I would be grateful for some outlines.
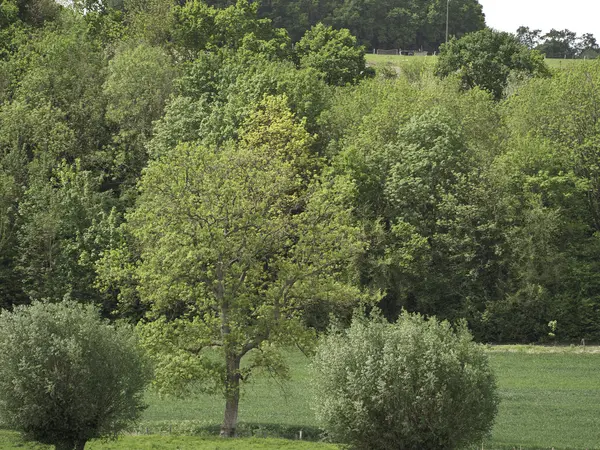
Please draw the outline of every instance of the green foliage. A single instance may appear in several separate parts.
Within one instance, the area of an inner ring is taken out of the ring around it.
[[[251,3],[246,0],[238,0],[235,4],[223,9],[214,8],[201,1],[195,0],[173,9],[174,18],[173,35],[175,44],[183,49],[191,59],[195,58],[200,51],[206,50],[215,51],[226,48],[233,49],[242,49],[252,52],[279,58],[289,57],[291,53],[291,42],[285,30],[273,28],[269,19],[259,19],[257,15],[258,3]]]
[[[551,79],[536,79],[521,87],[517,95],[511,96],[506,104],[506,119],[511,135],[507,145],[510,149],[498,162],[494,174],[497,191],[504,192],[504,204],[513,218],[512,224],[502,224],[511,245],[512,275],[516,289],[540,294],[519,296],[525,301],[530,296],[531,315],[520,324],[522,328],[535,331],[536,338],[546,338],[548,321],[557,320],[561,325],[561,339],[579,342],[581,338],[594,339],[598,299],[596,293],[598,283],[595,254],[598,250],[598,222],[597,172],[598,162],[598,125],[592,118],[596,115],[598,96],[597,84],[600,80],[599,64],[594,62],[556,73]],[[515,323],[510,312],[499,325],[501,329]]]
[[[398,48],[415,50],[421,48],[433,51],[444,41],[447,2],[442,0],[380,0],[376,2],[365,0],[323,0],[316,2],[309,0],[292,1],[288,0],[272,0],[261,4],[259,11],[260,16],[272,19],[275,26],[287,28],[294,41],[298,41],[307,29],[321,22],[337,29],[346,28],[367,48]],[[460,37],[467,33],[479,30],[486,26],[481,4],[476,0],[451,0],[450,5],[450,15],[449,30],[451,35]],[[213,0],[208,3],[222,5],[230,3],[226,0]]]
[[[403,78],[393,81],[375,80],[363,83],[354,89],[340,93],[333,99],[333,106],[323,117],[335,169],[349,174],[357,183],[355,202],[357,215],[367,223],[371,245],[361,261],[362,282],[385,291],[382,308],[388,317],[394,318],[402,307],[453,319],[466,316],[471,302],[483,301],[496,290],[493,279],[497,276],[496,267],[490,261],[490,240],[494,246],[494,229],[487,211],[489,202],[485,173],[499,150],[496,139],[498,110],[483,91],[459,92],[454,81],[426,77],[416,85]]]
[[[464,88],[473,88],[477,86],[490,92],[497,99],[501,99],[511,73],[519,77],[540,76],[549,76],[549,71],[543,60],[541,54],[526,47],[513,35],[505,32],[500,32],[489,29],[485,29],[474,33],[469,34],[458,40],[454,39],[441,47],[436,72],[438,76],[445,77],[454,73],[460,80]]]
[[[453,330],[449,323],[405,313],[392,325],[377,316],[371,321],[357,316],[348,330],[333,329],[320,343],[313,363],[316,413],[332,439],[363,449],[377,449],[400,448],[407,449],[436,448],[453,449],[480,442],[490,432],[498,406],[496,382],[483,349],[474,343],[464,323]]]
[[[95,307],[82,306],[72,302],[64,302],[56,304],[38,302],[26,307],[16,307],[13,312],[3,311],[0,316],[0,422],[5,426],[21,432],[26,438],[53,445],[60,449],[83,448],[87,440],[97,437],[112,437],[138,418],[144,406],[142,396],[149,377],[148,367],[130,328],[121,326],[114,327],[100,320]]]
[[[178,94],[167,106],[164,117],[156,124],[155,135],[148,147],[152,156],[159,156],[179,142],[201,142],[211,145],[219,145],[230,139],[236,139],[240,127],[265,95],[284,95],[289,108],[301,119],[306,119],[306,127],[309,132],[316,133],[319,128],[318,118],[329,102],[330,90],[320,78],[314,69],[306,69],[298,70],[293,63],[286,61],[274,61],[263,55],[251,55],[241,52],[203,53],[190,65],[180,79],[176,81]]]
[[[49,180],[39,174],[32,180],[19,205],[20,226],[17,234],[18,240],[18,261],[17,268],[24,290],[29,297],[35,299],[61,299],[65,297],[83,301],[92,301],[100,305],[107,302],[104,313],[111,313],[110,297],[102,297],[93,288],[95,273],[94,263],[100,251],[107,243],[108,236],[98,225],[103,221],[108,204],[108,197],[97,191],[97,181],[90,172],[83,171],[80,167],[63,164],[59,169],[55,170]]]
[[[88,28],[83,19],[71,11],[65,11],[55,27],[47,27],[33,35],[21,44],[9,62],[12,84],[8,89],[13,104],[2,105],[10,110],[18,104],[24,109],[30,111],[32,116],[47,116],[28,119],[38,121],[38,127],[45,128],[50,121],[61,127],[46,138],[42,137],[29,144],[30,160],[35,146],[44,152],[49,151],[59,158],[67,158],[71,163],[78,157],[82,160],[82,164],[87,168],[96,163],[97,150],[107,141],[107,131],[104,122],[104,97],[102,93],[105,62],[104,54],[97,42],[93,41],[88,33]],[[48,148],[44,143],[50,139],[73,140],[68,144],[61,144]],[[28,130],[22,135],[29,136],[37,134],[37,130]],[[13,124],[10,128],[17,128],[19,124]],[[13,137],[19,142],[19,135]]]
[[[281,371],[276,345],[298,343],[310,340],[311,333],[304,330],[301,313],[308,303],[318,300],[352,306],[362,295],[353,284],[353,261],[362,249],[360,229],[354,224],[346,201],[353,187],[346,179],[315,176],[319,162],[309,151],[313,138],[288,109],[286,97],[265,97],[245,122],[238,142],[230,142],[219,148],[190,144],[178,145],[151,162],[145,171],[140,184],[141,195],[133,212],[127,216],[127,229],[134,239],[134,247],[140,249],[140,260],[133,268],[141,300],[150,307],[149,323],[141,326],[145,344],[157,361],[158,382],[163,390],[180,392],[194,381],[208,378],[205,374],[213,374],[227,401],[224,429],[227,435],[235,430],[240,381],[244,381],[253,366],[268,366]],[[108,275],[122,269],[120,251],[108,252],[104,264]],[[251,351],[253,363],[246,371],[240,369],[241,359]],[[212,358],[211,348],[216,349],[217,359]]]
[[[295,46],[295,51],[301,67],[317,69],[329,85],[342,85],[356,83],[361,78],[365,76],[367,71],[364,54],[364,48],[357,45],[355,37],[346,29],[337,30],[319,23],[306,32],[302,38]]]
[[[105,158],[112,164],[111,171],[114,183],[121,183],[119,189],[123,191],[134,185],[147,161],[146,143],[152,137],[153,122],[160,119],[163,115],[164,109],[172,91],[172,84],[177,72],[171,59],[162,49],[144,44],[131,48],[122,48],[109,63],[107,77],[103,87],[103,93],[107,101],[105,118],[109,124],[119,130],[113,134],[112,143],[107,149]]]

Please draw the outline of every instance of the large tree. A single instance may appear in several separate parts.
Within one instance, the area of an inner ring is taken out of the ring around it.
[[[353,285],[353,260],[362,248],[359,229],[352,223],[350,209],[343,203],[353,185],[345,180],[314,176],[317,161],[309,153],[311,137],[288,109],[285,97],[266,97],[245,123],[239,141],[219,148],[192,144],[179,145],[150,163],[141,180],[141,194],[135,211],[128,216],[128,229],[141,259],[136,266],[120,265],[126,270],[131,269],[138,284],[139,297],[150,307],[147,324],[140,326],[145,340],[157,362],[158,384],[166,390],[182,391],[190,380],[214,380],[227,401],[221,435],[235,435],[240,386],[255,366],[282,366],[273,345],[301,341],[305,335],[302,318],[304,310],[315,302],[354,303],[362,296]],[[104,268],[119,266],[125,249],[114,249],[106,258]],[[241,360],[247,355],[251,361],[242,369]]]
[[[486,28],[486,29],[467,35],[460,39],[454,39],[443,45],[438,59],[436,72],[440,76],[445,77],[452,74],[457,74],[465,88],[479,87],[488,91],[497,99],[501,99],[511,74],[518,77],[535,76],[549,76],[549,70],[545,64],[541,55],[536,51],[532,51],[520,42],[518,38],[511,34]]]

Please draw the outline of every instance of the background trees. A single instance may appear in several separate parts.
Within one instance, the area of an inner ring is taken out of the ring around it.
[[[431,51],[436,50],[445,39],[446,7],[446,0],[383,0],[378,1],[364,0],[355,1],[345,0],[322,0],[318,2],[309,1],[271,0],[260,3],[259,16],[272,19],[274,26],[287,29],[293,41],[299,41],[305,31],[321,22],[336,28],[347,28],[369,51],[373,48],[399,48],[416,50],[421,48]],[[482,8],[478,0],[453,0],[450,5],[452,19],[449,25],[451,36],[461,37],[466,34],[484,28],[485,24]],[[223,7],[235,3],[229,0],[211,0],[207,3]]]
[[[594,59],[600,54],[596,38],[590,33],[586,33],[579,37],[573,32],[567,29],[563,30],[558,30],[552,29],[548,33],[543,35],[541,30],[530,30],[529,27],[522,26],[517,29],[516,34],[521,43],[532,49],[536,49],[549,58],[581,58]]]

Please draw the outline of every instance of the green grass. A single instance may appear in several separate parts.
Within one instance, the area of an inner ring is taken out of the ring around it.
[[[322,443],[276,439],[264,439],[254,438],[223,440],[219,438],[206,438],[191,436],[167,436],[163,435],[133,436],[129,435],[121,437],[115,441],[92,441],[86,445],[86,450],[148,450],[152,449],[177,450],[273,450],[281,449],[290,450],[338,450],[338,446]],[[49,450],[53,447],[22,441],[16,433],[5,431],[0,431],[0,449]]]
[[[290,380],[284,381],[276,380],[264,374],[258,375],[244,387],[240,404],[238,433],[244,436],[276,437],[295,438],[301,429],[305,438],[315,440],[321,436],[310,406],[308,360],[301,352],[292,352],[286,357],[290,368]],[[224,401],[218,396],[203,395],[188,399],[160,398],[155,394],[150,393],[147,398],[149,405],[137,430],[141,432],[165,432],[174,431],[198,434],[214,434],[218,432],[224,411]]]
[[[600,372],[598,368],[600,364],[600,355],[596,353],[581,353],[573,351],[545,351],[533,353],[531,349],[518,350],[508,349],[509,351],[490,351],[490,359],[498,377],[501,399],[500,411],[493,432],[491,444],[496,447],[515,448],[521,447],[529,449],[538,448],[573,449],[600,449]]]
[[[401,71],[404,67],[410,67],[416,64],[421,65],[429,66],[433,67],[436,60],[436,56],[428,56],[424,57],[416,56],[403,56],[366,54],[366,61],[368,65],[377,68],[385,67],[396,68]],[[585,64],[590,62],[590,60],[572,59],[545,59],[547,65],[551,68],[559,69],[564,68],[568,68],[578,64]]]
[[[496,372],[502,401],[491,439],[483,444],[486,450],[495,449],[600,449],[600,348],[589,347],[584,351],[576,347],[499,346],[489,348],[490,361]],[[298,352],[292,352],[287,356],[291,367],[291,381],[279,384],[265,375],[258,376],[245,390],[240,407],[240,435],[256,438],[223,442],[215,438],[223,413],[223,401],[217,397],[203,396],[181,400],[160,398],[153,394],[148,395],[149,408],[135,431],[143,435],[128,436],[114,443],[93,442],[89,449],[126,449],[134,448],[262,449],[279,448],[302,449],[333,449],[337,447],[314,442],[302,443],[294,440],[302,429],[304,439],[315,441],[321,438],[311,409],[310,383],[306,358]],[[0,432],[0,448],[42,449],[47,447],[23,446],[14,434]],[[266,438],[282,437],[290,439],[284,442]]]

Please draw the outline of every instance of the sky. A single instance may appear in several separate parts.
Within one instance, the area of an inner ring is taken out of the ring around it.
[[[490,27],[502,31],[515,33],[518,27],[522,25],[527,26],[531,29],[541,29],[544,34],[553,28],[560,30],[567,28],[579,36],[585,33],[592,33],[600,42],[600,0],[479,0],[486,18],[486,24]]]

